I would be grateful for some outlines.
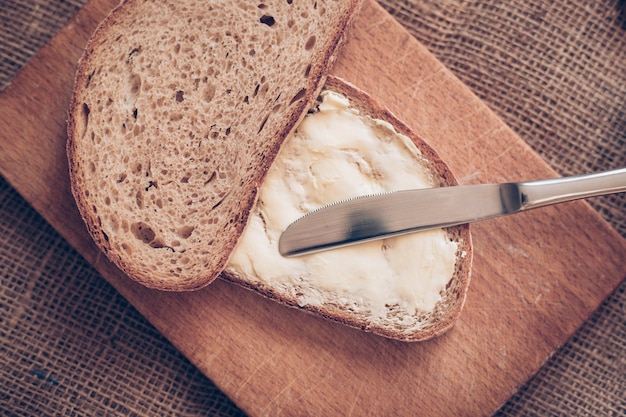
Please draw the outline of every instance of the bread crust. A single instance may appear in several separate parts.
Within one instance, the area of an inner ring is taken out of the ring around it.
[[[261,124],[257,135],[240,135],[254,137],[242,154],[238,150],[228,153],[219,145],[215,145],[214,153],[234,159],[238,165],[233,168],[222,167],[229,175],[228,184],[224,184],[199,210],[224,210],[217,215],[218,226],[202,228],[196,224],[179,226],[180,239],[160,235],[168,233],[175,236],[176,231],[162,231],[168,227],[157,223],[168,223],[146,212],[144,205],[156,203],[144,200],[145,196],[137,196],[138,211],[111,200],[126,198],[99,190],[101,183],[112,189],[110,167],[98,158],[107,152],[105,148],[92,145],[89,141],[103,141],[109,128],[103,114],[100,79],[122,71],[140,55],[142,60],[150,46],[168,33],[167,21],[161,19],[165,28],[141,18],[152,13],[155,21],[160,19],[153,3],[136,0],[126,0],[113,10],[92,35],[78,64],[74,88],[68,112],[68,133],[67,150],[71,188],[79,211],[93,240],[109,259],[132,279],[148,287],[162,290],[179,291],[193,290],[204,287],[216,279],[224,268],[245,226],[266,173],[285,139],[302,119],[316,98],[349,28],[361,5],[361,0],[347,0],[340,2],[316,1],[316,12],[323,8],[326,15],[317,17],[312,9],[306,21],[285,21],[289,16],[288,6],[260,3],[257,10],[246,10],[247,16],[254,15],[257,26],[243,30],[238,26],[225,28],[217,34],[238,39],[230,49],[216,47],[215,56],[235,56],[246,35],[240,32],[269,33],[266,25],[285,31],[283,24],[317,24],[318,31],[304,45],[304,39],[287,39],[285,53],[302,55],[297,63],[308,66],[300,79],[285,77],[293,69],[281,64],[270,53],[266,57],[252,49],[248,55],[241,54],[241,60],[254,60],[254,75],[260,72],[277,73],[276,80],[283,80],[277,88],[268,87],[267,94],[274,93],[274,109],[268,109],[269,101],[263,105],[268,113]],[[178,8],[169,19],[199,19],[203,13],[185,12],[186,8],[195,8],[193,0],[159,3],[164,12],[167,7]],[[194,48],[199,42],[212,43],[202,31],[189,33],[170,35],[180,41],[176,48]],[[221,16],[231,12],[232,3],[214,0],[202,3],[207,16]],[[243,146],[233,142],[229,127],[219,132],[219,138],[229,150]],[[124,43],[137,31],[148,33],[142,45],[133,49]],[[244,101],[253,101],[258,91],[271,82],[262,78],[254,91],[247,91]],[[158,66],[162,60],[172,60],[171,56],[149,56],[147,64]],[[116,54],[127,61],[111,69],[106,69]],[[145,194],[155,194],[157,181],[146,181]],[[206,182],[219,182],[221,172],[213,170],[213,178],[208,171]],[[131,114],[137,120],[145,114],[145,109],[134,109]],[[185,91],[175,91],[175,100],[187,100]],[[200,57],[191,57],[206,67],[213,61]],[[112,92],[113,107],[125,98]],[[124,146],[118,145],[110,154],[124,151]],[[121,183],[127,182],[131,174],[125,171]],[[243,72],[246,68],[238,62],[232,65]],[[277,20],[276,26],[273,18],[261,13],[275,13]],[[234,90],[239,86],[237,76],[233,75]],[[246,123],[242,122],[231,126],[233,131]],[[180,192],[195,193],[181,185]],[[165,84],[171,73],[161,74]],[[159,143],[142,146],[150,150]],[[138,87],[130,82],[130,93]],[[193,117],[185,113],[182,117],[194,121]],[[126,171],[133,169],[126,160]],[[156,197],[158,205],[167,203]],[[193,268],[187,266],[190,258],[194,264]],[[331,22],[329,31],[321,30]],[[206,236],[198,236],[203,230]]]
[[[271,286],[256,282],[251,282],[227,269],[221,274],[222,278],[258,293],[281,304],[308,312],[347,326],[389,338],[407,342],[424,341],[440,335],[448,331],[458,319],[464,305],[470,281],[473,258],[473,250],[470,225],[466,224],[445,229],[450,238],[458,243],[455,271],[439,301],[432,312],[424,314],[419,327],[394,327],[390,324],[376,322],[361,314],[346,310],[331,302],[325,303],[321,306],[309,304],[302,306],[295,297],[288,297]],[[459,185],[451,170],[430,145],[416,134],[387,109],[382,106],[366,93],[346,81],[334,76],[328,76],[324,88],[349,98],[351,105],[365,115],[388,122],[400,133],[410,138],[421,152],[438,186],[450,186]]]

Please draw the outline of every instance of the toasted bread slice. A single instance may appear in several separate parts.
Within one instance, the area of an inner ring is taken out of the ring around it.
[[[107,257],[133,279],[151,288],[180,291],[196,289],[211,283],[224,268],[245,226],[266,172],[285,139],[315,100],[351,21],[358,11],[360,0],[302,2],[298,1],[236,2],[229,0],[195,1],[191,0],[153,1],[124,0],[93,33],[80,60],[69,112],[67,149],[72,191],[91,236]]]
[[[419,233],[296,258],[282,258],[278,255],[278,239],[288,224],[309,211],[345,198],[375,192],[395,191],[394,187],[420,188],[425,187],[449,186],[458,184],[449,168],[426,142],[365,93],[339,78],[328,77],[324,90],[340,94],[342,99],[350,100],[349,108],[336,110],[321,102],[309,113],[318,114],[324,104],[328,114],[314,122],[306,118],[290,138],[270,169],[250,223],[222,277],[291,307],[296,307],[352,327],[402,341],[424,341],[447,331],[459,317],[470,281],[472,242],[468,224],[431,232]],[[342,114],[348,114],[349,125],[344,120]],[[417,148],[412,155],[405,150]],[[362,130],[362,126],[371,126],[371,130]],[[371,135],[368,143],[361,138]]]

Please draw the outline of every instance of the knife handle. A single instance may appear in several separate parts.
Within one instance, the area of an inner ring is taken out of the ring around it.
[[[530,209],[563,202],[590,197],[621,192],[626,192],[626,168],[622,168],[614,170],[591,174],[518,183],[519,190],[522,196],[522,210]]]

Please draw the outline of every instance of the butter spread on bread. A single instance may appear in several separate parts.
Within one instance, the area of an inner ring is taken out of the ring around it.
[[[426,231],[293,258],[282,257],[278,250],[278,239],[289,224],[308,212],[337,201],[362,195],[407,189],[456,184],[447,168],[431,148],[364,93],[337,78],[329,77],[326,88],[318,102],[287,141],[268,173],[249,223],[224,273],[224,277],[286,304],[311,311],[348,325],[400,340],[424,340],[445,332],[457,318],[465,298],[471,264],[471,244],[468,226]]]
[[[407,137],[398,133],[389,123],[366,116],[350,108],[348,98],[326,90],[315,112],[308,114],[287,142],[270,168],[259,194],[259,199],[249,223],[227,269],[275,287],[284,287],[290,296],[296,295],[299,306],[324,301],[323,293],[330,293],[351,302],[345,303],[355,309],[371,309],[371,314],[379,319],[386,317],[388,304],[398,305],[408,314],[402,320],[410,320],[416,311],[427,312],[432,310],[453,275],[458,245],[441,229],[397,237],[295,258],[281,257],[277,245],[281,234],[291,222],[311,211],[331,203],[356,196],[408,189],[433,187],[432,176],[421,160],[419,150]]]
[[[144,1],[126,0],[111,12],[91,37],[79,62],[68,117],[68,156],[72,191],[89,232],[105,255],[131,278],[147,286],[164,290],[191,290],[205,286],[220,275],[244,228],[264,176],[283,142],[313,103],[362,0],[271,1],[197,0]]]

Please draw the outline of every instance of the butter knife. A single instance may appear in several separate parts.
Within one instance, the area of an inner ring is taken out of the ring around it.
[[[626,168],[584,175],[524,182],[467,185],[399,191],[377,195],[363,196],[331,204],[311,212],[292,223],[282,234],[279,241],[279,252],[286,257],[302,255],[384,238],[436,228],[458,225],[516,213],[535,208],[589,197],[626,191]]]

